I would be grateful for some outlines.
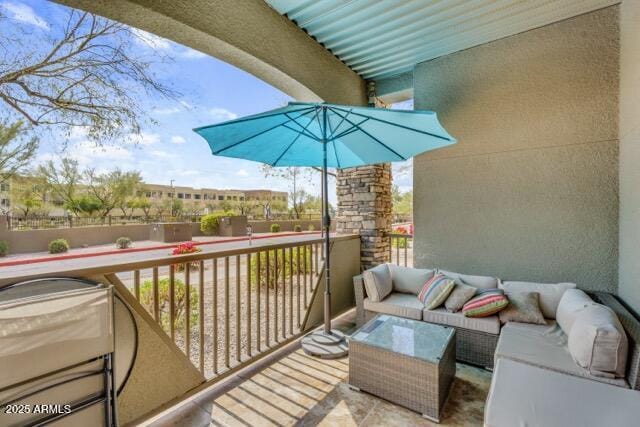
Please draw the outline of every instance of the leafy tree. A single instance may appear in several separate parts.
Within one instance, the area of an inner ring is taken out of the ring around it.
[[[69,202],[65,203],[65,208],[78,216],[82,214],[92,216],[99,211],[103,210],[103,205],[101,201],[93,195],[89,194],[82,194],[82,195],[75,197]]]
[[[289,200],[294,214],[296,218],[300,218],[301,208],[300,198],[301,196],[300,186],[303,179],[309,179],[311,168],[295,167],[272,167],[268,165],[262,165],[262,171],[265,177],[273,177],[285,180],[289,185]],[[272,210],[274,210],[274,204],[272,201],[271,206]]]
[[[50,160],[39,166],[36,171],[36,176],[45,182],[48,190],[53,196],[62,202],[67,209],[77,214],[80,212],[76,209],[77,203],[77,193],[82,183],[83,175],[80,169],[77,161],[69,158],[63,158],[56,162]]]
[[[44,34],[38,30],[29,32],[22,23],[12,20],[3,20],[0,28],[0,59],[0,105],[4,105],[13,116],[21,118],[33,126],[56,126],[69,131],[72,127],[83,126],[93,140],[101,142],[131,133],[139,133],[141,121],[148,117],[143,104],[148,94],[160,94],[167,97],[174,97],[178,94],[157,80],[150,70],[151,64],[167,59],[158,53],[151,55],[132,48],[134,38],[140,38],[139,33],[120,23],[91,14],[70,10],[64,24]]]
[[[46,185],[41,179],[29,177],[15,177],[12,181],[12,191],[13,210],[17,211],[23,218],[34,214],[42,214],[46,213],[45,201]]]
[[[11,124],[4,122],[0,122],[0,184],[14,177],[28,166],[35,154],[39,144],[37,138],[33,137],[27,137],[28,130],[22,121],[17,121]]]
[[[115,208],[121,206],[126,206],[126,202],[134,195],[142,180],[140,173],[136,171],[124,172],[118,169],[107,173],[99,174],[93,169],[86,170],[88,189],[89,193],[96,199],[101,202],[100,213],[102,217],[106,217]]]
[[[394,216],[398,216],[405,217],[411,216],[413,211],[413,191],[401,192],[397,186],[393,186],[392,190],[393,212]]]
[[[172,198],[170,204],[170,208],[171,216],[176,216],[180,215],[183,211],[184,209],[184,205],[182,200],[176,198]]]

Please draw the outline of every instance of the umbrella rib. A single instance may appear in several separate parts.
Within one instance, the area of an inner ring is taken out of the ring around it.
[[[245,142],[256,137],[268,132],[280,126],[285,126],[286,128],[286,123],[287,123],[293,119],[289,118],[290,119],[283,123],[279,124],[248,137],[242,140],[225,147],[218,151],[213,153],[216,155]],[[300,115],[301,116],[306,114],[307,113]]]
[[[293,145],[300,137],[303,133],[298,133],[294,139],[289,145],[276,160],[272,165],[275,166],[288,151]],[[313,118],[303,129],[303,132],[304,132],[309,125],[313,122]],[[318,116],[318,110],[316,109],[315,117],[314,118]]]
[[[319,141],[318,137],[311,133],[307,131],[306,130],[308,126],[317,116],[317,109],[316,109],[314,118],[312,118],[308,124],[304,126],[302,124],[298,123],[296,119],[303,116],[307,115],[309,112],[308,112],[293,119],[293,123],[294,123],[301,128],[302,133],[303,133],[307,136],[318,141]],[[288,126],[284,126],[291,130],[296,132],[300,132],[300,130],[295,129]],[[287,114],[285,113],[285,116],[292,118]]]
[[[335,139],[331,141],[333,146],[334,154],[336,159],[337,167],[340,168],[341,168],[340,161],[338,156],[336,147],[335,143]]]
[[[338,139],[349,134],[354,132],[358,130],[356,127],[352,126],[352,127],[346,130],[334,137],[332,137],[333,140]],[[366,119],[361,122],[357,125],[360,125],[366,122],[369,119]]]
[[[335,107],[331,107],[332,109],[342,111],[348,113],[380,122],[394,126],[410,130],[416,132],[435,137],[444,140],[451,141],[451,139],[443,136],[428,132],[395,123],[385,120],[376,118],[371,116],[368,116],[354,112]]]
[[[284,114],[301,112],[302,111],[308,110],[310,111],[315,109],[315,107],[308,107],[286,113],[280,112],[269,114],[258,115],[246,117],[220,123],[213,124],[205,126],[195,128],[192,130],[197,131],[207,129],[213,127],[220,127],[232,124],[243,123],[241,122],[256,120],[270,117]],[[308,111],[301,115],[305,115]]]
[[[403,160],[406,160],[406,158],[388,146],[378,139],[376,138],[366,131],[359,126],[355,124],[348,119],[345,118],[346,121],[372,139],[377,142],[391,152]],[[342,115],[336,112],[340,117]]]

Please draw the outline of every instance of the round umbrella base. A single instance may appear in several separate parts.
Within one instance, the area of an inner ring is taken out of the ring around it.
[[[309,355],[325,359],[333,359],[345,357],[348,353],[348,348],[347,341],[344,334],[342,332],[335,330],[331,330],[330,334],[327,334],[323,331],[315,331],[305,336],[301,341],[302,348]]]

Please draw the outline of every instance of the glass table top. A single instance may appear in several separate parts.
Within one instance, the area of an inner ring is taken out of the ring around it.
[[[357,331],[350,337],[350,341],[354,341],[424,360],[436,364],[442,356],[449,342],[454,336],[454,328],[432,324],[426,322],[386,315],[378,315]]]

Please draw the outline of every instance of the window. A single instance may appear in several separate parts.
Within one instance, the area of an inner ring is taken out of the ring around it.
[[[224,200],[224,196],[222,195],[218,195],[218,200],[220,201]]]
[[[1,199],[0,201],[0,205],[3,206],[8,207],[10,206],[10,202],[9,199]]]
[[[9,183],[3,183],[1,184],[0,185],[0,191],[8,191],[10,190],[10,186]]]
[[[226,200],[230,200],[233,198],[229,195],[227,195],[226,198]]]
[[[242,196],[240,196],[239,199],[240,201],[244,201],[244,197]]]
[[[194,194],[194,198],[195,200],[199,200],[201,199],[201,195],[199,194]]]
[[[177,193],[177,197],[180,199],[184,199],[185,198],[183,193]]]
[[[172,198],[174,197],[174,193],[168,192],[167,195],[168,198]]]
[[[191,196],[193,196],[189,193],[185,193],[184,196],[185,199],[191,199]]]
[[[237,196],[233,195],[235,196],[231,196],[233,197],[233,200],[237,200]]]
[[[152,194],[151,192],[146,192],[146,197],[149,198],[153,195]]]

